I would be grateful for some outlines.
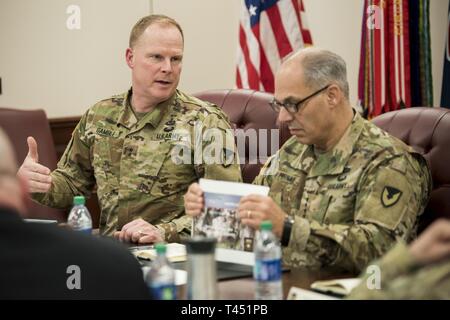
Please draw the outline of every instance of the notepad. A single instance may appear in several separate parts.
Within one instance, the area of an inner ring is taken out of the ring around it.
[[[318,281],[314,282],[311,286],[312,289],[325,293],[329,293],[342,296],[348,295],[354,288],[360,284],[361,279],[357,278],[348,278],[346,279],[338,279],[326,281]]]
[[[186,251],[186,246],[178,243],[170,243],[166,245],[167,250],[166,255],[170,262],[179,262],[186,261],[187,256]],[[133,253],[137,258],[145,260],[151,260],[155,259],[157,255],[156,250],[152,248],[153,249],[134,250]]]

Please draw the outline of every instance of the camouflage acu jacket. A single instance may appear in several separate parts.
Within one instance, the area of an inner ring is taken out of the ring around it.
[[[409,240],[415,236],[417,218],[424,210],[431,188],[431,178],[425,159],[406,145],[356,114],[351,125],[335,147],[327,153],[315,153],[314,147],[301,144],[293,136],[265,165],[254,183],[270,186],[270,195],[283,210],[295,220],[289,244],[283,251],[284,263],[294,266],[307,266],[316,268],[332,265],[355,271],[361,270],[367,263],[383,254],[399,239]]]
[[[237,152],[227,116],[218,107],[177,91],[170,99],[162,103],[138,121],[129,103],[132,91],[98,102],[82,116],[55,171],[51,174],[53,181],[50,191],[45,194],[33,194],[34,199],[45,205],[61,208],[71,207],[73,195],[89,195],[95,184],[101,209],[100,226],[101,234],[110,235],[135,218],[140,217],[164,230],[166,241],[179,241],[179,233],[188,233],[191,225],[191,219],[184,214],[183,196],[190,184],[202,177],[222,180],[241,181],[241,175]],[[207,150],[222,161],[205,161],[202,156]],[[214,128],[216,135],[203,136],[206,129]]]
[[[351,299],[450,299],[450,259],[426,266],[419,266],[412,257],[404,243],[400,242],[381,259],[370,264],[371,269],[366,270],[361,276],[362,280],[361,284],[353,290],[348,298]],[[377,283],[373,276],[379,276],[379,288],[374,287]],[[378,266],[377,274],[375,274],[373,266]]]

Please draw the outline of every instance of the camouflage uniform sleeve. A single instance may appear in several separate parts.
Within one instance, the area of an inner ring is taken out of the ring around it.
[[[423,266],[419,266],[411,255],[409,251],[404,243],[400,243],[385,256],[374,264],[379,267],[378,271],[379,280],[378,287],[374,286],[375,281],[373,267],[369,266],[365,276],[363,277],[362,282],[359,286],[355,288],[347,298],[350,299],[450,299],[450,260],[445,260],[441,262]]]
[[[259,174],[255,178],[253,182],[253,184],[257,185],[261,185],[271,187],[273,178],[276,174],[277,169],[276,165],[278,162],[279,157],[278,153],[276,153],[268,158],[268,159],[261,169]]]
[[[57,208],[66,208],[71,206],[75,195],[82,195],[89,197],[93,188],[95,183],[94,174],[91,162],[90,149],[90,145],[86,130],[87,112],[81,119],[74,131],[71,139],[63,155],[58,163],[57,168],[51,173],[52,183],[50,190],[46,193],[36,193],[32,194],[32,198],[42,204]]]
[[[361,276],[361,284],[352,290],[351,294],[346,298],[351,299],[380,299],[393,298],[391,293],[389,291],[389,285],[397,278],[408,273],[416,268],[417,264],[409,252],[406,245],[403,241],[399,241],[383,258],[373,262],[369,266]],[[368,285],[375,273],[373,271],[373,265],[377,267],[379,271],[378,275],[380,278],[380,288],[376,288]]]
[[[168,223],[164,223],[156,225],[161,234],[163,238],[167,242],[181,242],[186,239],[190,238],[190,231],[192,224],[192,218],[189,216],[184,214],[179,218],[174,219]]]
[[[226,116],[221,112],[211,112],[202,119],[202,135],[206,133],[206,138],[202,142],[202,153],[203,157],[199,163],[194,165],[194,168],[197,178],[207,178],[209,179],[242,182],[242,179],[237,149],[234,140],[234,136]],[[158,228],[163,235],[165,240],[169,242],[179,242],[183,239],[191,236],[187,231],[191,229],[192,225],[192,218],[184,214],[180,217],[172,220],[171,222],[157,225]],[[194,161],[196,160],[194,154]]]
[[[213,112],[202,118],[202,135],[204,138],[201,143],[202,147],[201,153],[203,157],[201,163],[195,166],[195,170],[198,178],[204,178],[229,181],[242,182],[242,178],[237,147],[236,146],[233,133],[226,116],[223,112]],[[194,158],[199,156],[197,151]]]
[[[294,223],[289,246],[285,249],[291,261],[307,260],[307,264],[312,266],[335,265],[353,271],[359,271],[371,261],[379,257],[389,250],[396,241],[400,239],[407,241],[415,234],[417,218],[424,210],[431,188],[431,180],[428,168],[425,161],[422,157],[415,158],[405,155],[401,155],[378,161],[374,161],[365,171],[358,183],[353,224],[348,225],[340,224],[326,224],[297,217]]]

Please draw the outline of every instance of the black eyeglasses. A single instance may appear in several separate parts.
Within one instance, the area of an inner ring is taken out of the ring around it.
[[[286,109],[289,113],[297,113],[301,106],[303,104],[309,99],[322,92],[330,87],[330,84],[326,86],[311,94],[305,98],[295,103],[288,102],[282,103],[274,99],[269,103],[271,107],[274,111],[278,113],[281,109],[282,107]]]

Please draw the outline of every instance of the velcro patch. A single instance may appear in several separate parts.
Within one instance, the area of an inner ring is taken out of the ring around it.
[[[389,186],[385,186],[381,194],[381,201],[382,205],[386,208],[390,207],[396,204],[399,200],[403,193],[403,192],[398,189],[394,187]]]

